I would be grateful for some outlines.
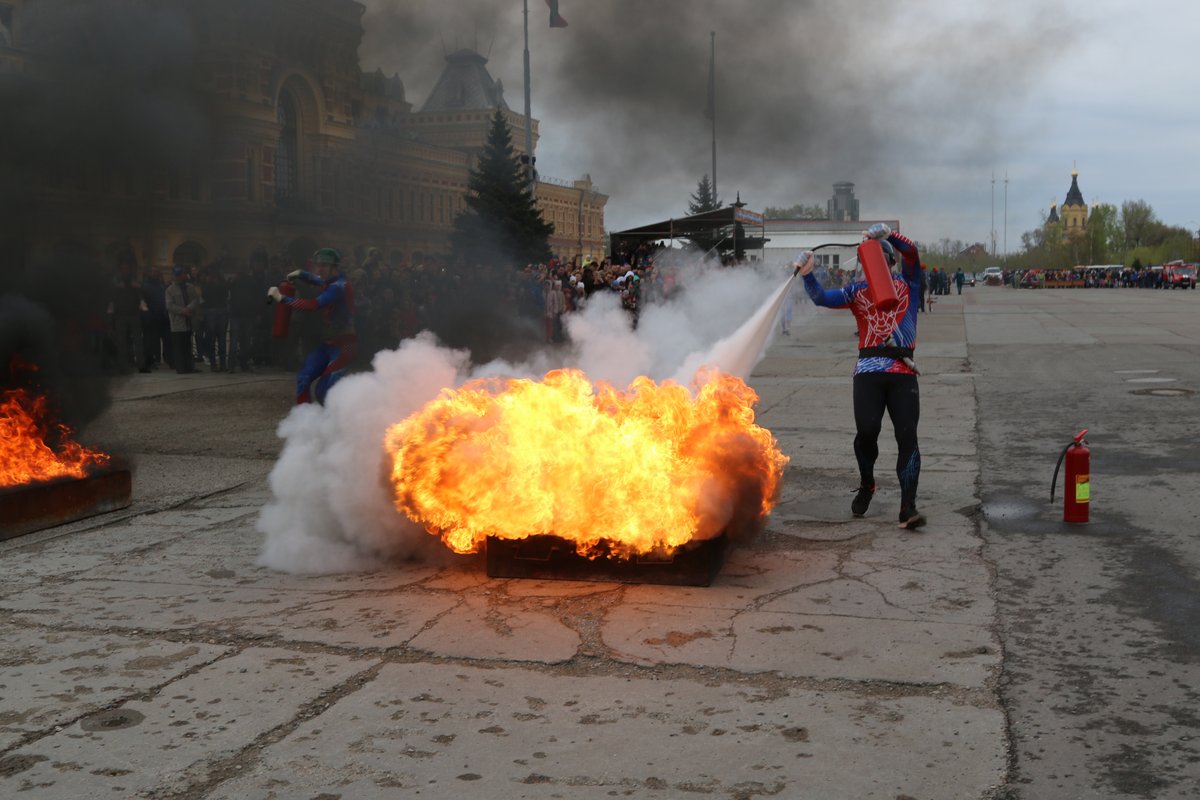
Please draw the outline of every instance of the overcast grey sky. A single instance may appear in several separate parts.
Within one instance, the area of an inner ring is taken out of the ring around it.
[[[1169,223],[1200,229],[1195,183],[1200,174],[1194,38],[1200,29],[1200,4],[1171,0],[1071,0],[1067,2],[943,0],[559,0],[568,28],[550,29],[545,1],[529,0],[533,111],[542,128],[537,162],[542,173],[569,180],[587,172],[610,198],[605,222],[615,230],[685,213],[688,196],[711,167],[710,125],[704,116],[711,30],[717,32],[718,186],[722,200],[731,201],[738,190],[751,209],[826,201],[836,180],[854,181],[864,217],[899,217],[905,230],[920,240],[988,241],[992,222],[992,174],[994,170],[997,249],[1018,250],[1021,233],[1038,225],[1051,201],[1063,202],[1076,163],[1084,196],[1089,203],[1144,199]],[[363,68],[399,72],[415,107],[424,102],[443,67],[443,51],[477,45],[512,108],[523,109],[521,0],[366,0]],[[1007,171],[1007,226],[1003,179]]]

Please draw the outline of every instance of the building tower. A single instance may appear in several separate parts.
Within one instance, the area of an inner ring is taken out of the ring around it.
[[[827,203],[827,219],[838,221],[856,221],[860,220],[859,202],[854,196],[854,182],[838,182],[833,185],[834,195]]]
[[[1057,201],[1052,200],[1046,221],[1046,225],[1056,224],[1060,222],[1060,220],[1057,209]]]
[[[1064,232],[1064,236],[1082,235],[1086,230],[1088,218],[1088,207],[1078,186],[1078,171],[1073,168],[1071,185],[1061,209],[1061,218]]]

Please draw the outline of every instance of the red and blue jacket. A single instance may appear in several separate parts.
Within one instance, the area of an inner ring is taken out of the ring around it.
[[[919,306],[921,271],[918,249],[912,241],[898,233],[892,233],[887,239],[897,251],[901,261],[901,273],[892,275],[899,303],[892,311],[882,311],[871,302],[867,283],[863,280],[838,289],[825,290],[811,273],[804,277],[805,290],[816,305],[835,309],[849,308],[856,319],[859,335],[859,348],[892,346],[915,349]],[[907,374],[916,374],[903,360],[886,357],[876,356],[859,358],[853,374],[884,372]]]
[[[300,298],[284,296],[281,301],[293,309],[309,311],[321,311],[323,319],[323,339],[328,342],[355,336],[354,315],[354,299],[352,286],[343,275],[335,275],[324,281],[317,275],[303,270],[297,277],[310,284],[323,287],[322,292],[315,298]]]

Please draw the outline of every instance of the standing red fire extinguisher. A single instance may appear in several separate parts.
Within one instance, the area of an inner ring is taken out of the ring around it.
[[[272,334],[273,338],[287,338],[289,330],[292,307],[280,301],[275,307]],[[280,294],[287,297],[294,297],[297,292],[292,281],[286,280],[278,285]]]
[[[868,286],[869,296],[875,307],[883,311],[891,311],[900,304],[889,265],[880,243],[874,239],[868,239],[859,245],[857,251],[858,260],[862,267]]]
[[[1066,463],[1063,518],[1066,523],[1085,523],[1089,521],[1090,481],[1090,451],[1083,437],[1088,433],[1088,429],[1084,429],[1076,435],[1071,443],[1066,446],[1057,462],[1052,479],[1051,492],[1051,502],[1053,502],[1058,473],[1065,457]]]

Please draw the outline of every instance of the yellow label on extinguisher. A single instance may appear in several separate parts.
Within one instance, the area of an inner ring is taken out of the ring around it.
[[[1075,498],[1076,502],[1083,503],[1087,503],[1090,498],[1090,474],[1083,474],[1076,476]]]

